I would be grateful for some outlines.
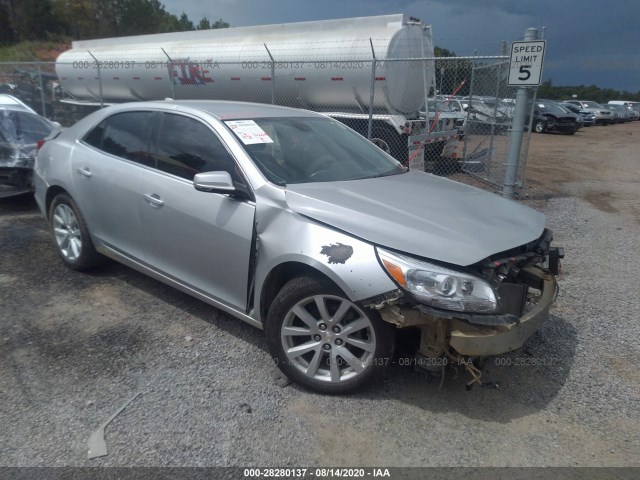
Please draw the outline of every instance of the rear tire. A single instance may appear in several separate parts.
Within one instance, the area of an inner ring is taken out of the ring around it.
[[[49,218],[51,230],[60,256],[65,265],[74,270],[82,271],[95,267],[105,262],[105,258],[95,250],[86,222],[75,202],[65,193],[59,193],[52,201],[49,210]]]
[[[362,308],[350,301],[337,287],[327,280],[308,277],[297,277],[285,284],[272,303],[265,324],[267,347],[278,367],[288,378],[305,387],[324,394],[339,394],[358,390],[381,378],[392,358],[395,340],[395,328],[382,320],[377,311]]]

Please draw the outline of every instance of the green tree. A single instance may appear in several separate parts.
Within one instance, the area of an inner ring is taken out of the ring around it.
[[[186,31],[195,30],[194,23],[190,20],[185,12],[183,12],[178,21],[178,25],[179,31]]]
[[[197,29],[184,11],[179,17],[168,12],[161,0],[0,0],[0,44],[11,44],[25,40],[42,40],[57,36],[68,36],[74,39],[86,39],[192,30]],[[204,16],[198,25],[198,29],[221,28],[229,27],[229,23],[221,19],[211,22]]]
[[[437,57],[454,57],[456,56],[455,52],[449,50],[445,48],[437,47],[439,46],[434,46],[434,55]]]
[[[469,95],[469,90],[472,67],[472,63],[468,60],[458,59],[450,59],[435,62],[435,88],[443,95],[450,95],[459,88],[456,95]],[[434,57],[456,57],[455,52],[438,46],[434,46]]]
[[[211,29],[211,25],[209,21],[206,17],[203,17],[200,21],[197,27],[198,30],[202,30]]]
[[[11,44],[16,41],[16,34],[15,27],[13,23],[12,6],[11,2],[8,0],[0,0],[0,45]]]
[[[211,26],[212,29],[226,28],[230,27],[230,24],[220,18],[221,19],[216,20]]]

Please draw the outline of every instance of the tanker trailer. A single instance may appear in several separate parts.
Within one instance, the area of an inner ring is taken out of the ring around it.
[[[63,88],[72,99],[65,102],[81,104],[106,104],[169,98],[180,99],[209,99],[271,103],[323,112],[367,136],[369,113],[373,114],[372,141],[402,161],[407,160],[409,149],[433,142],[439,143],[456,134],[455,129],[429,128],[419,114],[434,79],[434,61],[409,60],[433,56],[431,27],[414,18],[399,14],[382,16],[146,35],[73,42],[71,49],[61,54],[56,61],[56,72]]]

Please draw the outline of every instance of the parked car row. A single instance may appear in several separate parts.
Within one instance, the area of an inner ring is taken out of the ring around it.
[[[633,121],[636,121],[640,119],[640,112],[637,111],[631,108],[626,107],[622,105],[616,104],[608,104],[608,108],[612,109],[616,118],[616,123],[625,123]]]
[[[533,108],[532,130],[537,133],[550,132],[559,132],[569,134],[573,134],[581,128],[596,125],[606,125],[640,120],[640,112],[629,102],[612,101],[605,106],[593,101],[572,99],[564,101],[557,101],[545,99],[537,99]],[[470,133],[467,123],[471,121],[476,125],[491,125],[498,129],[503,128],[511,123],[515,108],[515,102],[511,99],[497,99],[493,97],[457,97],[436,96],[428,100],[428,118],[431,122],[435,118],[447,118],[453,120],[460,134]],[[525,122],[530,123],[529,114]]]
[[[431,123],[435,118],[442,119],[451,119],[460,134],[470,133],[467,126],[468,119],[477,126],[492,126],[498,131],[505,131],[511,121],[513,115],[514,103],[509,99],[499,99],[484,97],[462,97],[458,96],[448,97],[439,95],[428,99],[427,104],[428,118]],[[425,117],[425,111],[421,111],[421,115]]]
[[[629,122],[640,119],[640,113],[631,107],[620,104],[610,103],[605,106],[593,101],[583,100],[569,100],[562,102],[543,99],[537,99],[533,109],[532,130],[538,133],[549,132],[558,132],[573,134],[581,128],[590,126],[595,124],[606,125]]]
[[[583,116],[579,113],[574,113],[557,103],[549,100],[538,99],[533,106],[533,119],[531,123],[533,131],[537,133],[550,132],[559,132],[569,134],[575,134],[584,124]],[[585,116],[591,122],[592,116]],[[527,124],[530,122],[527,117]]]

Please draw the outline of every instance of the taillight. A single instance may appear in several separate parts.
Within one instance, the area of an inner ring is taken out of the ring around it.
[[[36,143],[36,152],[38,152],[45,143],[45,140],[38,140]]]

